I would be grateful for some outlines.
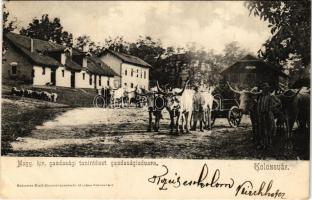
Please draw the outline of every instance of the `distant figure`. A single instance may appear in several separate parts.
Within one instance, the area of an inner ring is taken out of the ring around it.
[[[194,88],[195,92],[193,99],[193,127],[191,129],[192,131],[196,131],[197,121],[200,121],[200,131],[204,132],[203,128],[204,116],[204,109],[203,107],[205,103],[205,100],[201,92],[199,92],[199,90],[197,86]]]
[[[111,95],[112,97],[111,92],[111,90],[109,86],[105,91],[104,93],[105,95],[105,99],[107,107],[110,105],[111,101]]]
[[[103,86],[101,89],[101,96],[106,97],[105,92],[105,90]]]

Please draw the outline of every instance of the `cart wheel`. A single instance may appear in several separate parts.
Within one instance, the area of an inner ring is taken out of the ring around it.
[[[104,108],[106,103],[104,98],[100,95],[96,96],[95,95],[93,102],[93,106],[97,108]]]
[[[236,106],[232,106],[230,110],[229,109],[228,117],[228,121],[231,127],[238,127],[238,125],[239,125],[241,121],[242,115],[238,107]]]

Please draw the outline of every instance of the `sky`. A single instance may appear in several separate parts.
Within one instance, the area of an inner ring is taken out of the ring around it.
[[[105,38],[119,36],[123,36],[128,42],[134,42],[140,35],[144,36],[148,35],[155,39],[160,39],[165,46],[185,47],[187,44],[194,43],[208,51],[212,50],[220,54],[224,48],[225,44],[235,41],[242,47],[253,53],[257,52],[265,41],[270,36],[270,32],[266,22],[260,21],[259,17],[249,16],[249,11],[244,6],[244,2],[238,1],[199,1],[195,2],[179,1],[162,1],[158,2],[138,1],[96,1],[92,2],[78,1],[29,1],[25,2],[17,1],[6,2],[6,7],[12,17],[16,18],[18,27],[27,27],[34,17],[40,18],[43,14],[47,13],[51,18],[59,17],[65,30],[73,33],[74,38],[83,35],[89,35],[94,42],[104,42]]]

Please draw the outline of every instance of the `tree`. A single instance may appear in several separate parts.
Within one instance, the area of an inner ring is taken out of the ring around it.
[[[129,52],[129,43],[124,40],[123,36],[118,36],[114,38],[109,37],[108,39],[105,39],[104,46],[105,49],[107,49],[115,51],[120,53],[124,53],[128,54]]]
[[[87,51],[88,51],[96,55],[98,55],[102,52],[104,51],[104,47],[103,47],[99,44],[97,44],[91,40],[90,36],[84,35],[83,36],[79,36],[79,37],[75,39],[74,47],[82,51],[85,45],[87,47]]]
[[[16,21],[15,19],[11,21],[10,19],[9,21],[9,17],[10,13],[7,10],[5,4],[3,6],[3,32],[4,34],[8,32],[14,31],[17,27],[16,26]]]
[[[223,65],[224,67],[228,67],[233,64],[247,54],[248,54],[248,51],[245,49],[240,47],[238,42],[236,41],[232,42],[231,42],[225,45],[225,47],[223,51],[224,55],[223,57],[220,61]]]
[[[261,20],[267,21],[269,23],[268,27],[270,28],[272,36],[264,44],[264,49],[258,51],[259,56],[272,63],[281,66],[295,55],[300,57],[304,66],[308,66],[311,62],[310,58],[311,38],[310,32],[311,28],[311,4],[310,0],[303,0],[301,1],[250,1],[245,3],[245,5],[254,16],[259,16]]]
[[[3,26],[3,34],[5,34],[9,32],[13,31],[17,28],[16,23],[16,19],[12,20],[9,19],[10,14],[6,9],[5,3],[3,6],[3,22],[2,20]],[[4,55],[7,50],[7,45],[3,39],[2,41],[2,55]]]
[[[52,20],[50,20],[48,14],[43,14],[45,15],[42,15],[41,19],[34,18],[33,20],[26,29],[24,28],[20,29],[20,34],[23,35],[30,37],[47,41],[55,42],[55,43],[68,46],[71,47],[73,43],[73,38],[72,34],[66,31],[63,31],[63,26],[62,26],[59,18],[55,18]]]
[[[157,65],[157,64],[161,57],[165,52],[165,50],[162,46],[162,44],[160,40],[154,40],[149,36],[144,37],[140,36],[139,35],[139,39],[134,43],[130,44],[129,53],[130,54],[138,57],[144,60],[153,66]]]

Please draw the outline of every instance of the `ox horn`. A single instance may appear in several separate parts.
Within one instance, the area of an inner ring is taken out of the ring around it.
[[[288,96],[283,93],[281,95],[286,98],[292,98],[298,95],[300,92],[302,88],[302,86],[295,94],[291,95]]]
[[[168,94],[160,88],[158,81],[156,83],[158,92],[161,94]]]
[[[262,94],[262,91],[256,92],[257,88],[258,87],[256,87],[252,88],[249,92],[249,93],[254,95],[258,95]]]
[[[182,95],[186,88],[189,82],[189,80],[187,80],[181,92],[176,93],[177,97],[178,96]]]
[[[243,91],[234,90],[236,89],[232,88],[230,84],[229,83],[228,81],[227,84],[231,91],[235,92],[236,93],[241,94],[242,92]]]

